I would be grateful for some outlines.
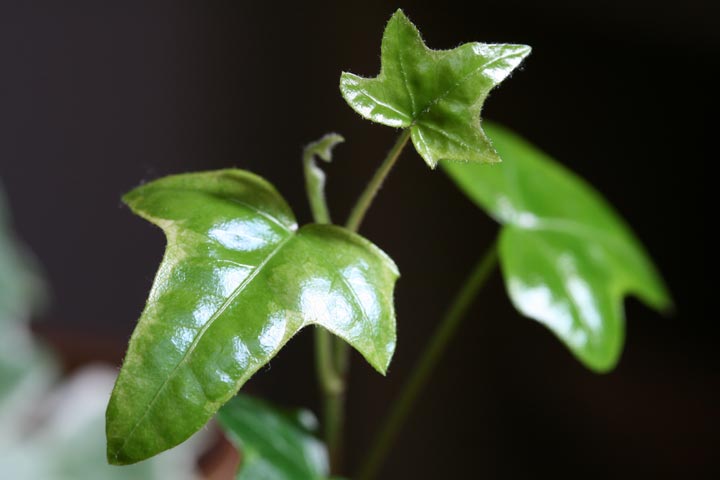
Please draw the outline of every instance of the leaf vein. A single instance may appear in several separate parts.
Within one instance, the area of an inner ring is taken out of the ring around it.
[[[416,115],[416,104],[414,96],[409,86],[403,63],[403,50],[398,48],[398,54],[397,56],[398,60],[398,64],[404,86],[410,100],[411,104],[412,117],[414,118]]]
[[[349,292],[353,298],[365,321],[371,324],[372,322],[363,305],[360,301],[359,297],[356,292],[352,286],[342,274],[336,270],[333,271],[335,275],[345,287]]]
[[[412,117],[408,116],[407,114],[402,112],[391,105],[384,102],[378,99],[363,89],[362,91],[358,92],[371,100],[379,105],[384,107],[396,113],[401,116],[409,123],[412,121]]]
[[[255,206],[243,201],[234,199],[230,200],[241,205],[255,212],[259,215],[263,217],[279,227],[283,230],[288,233],[292,233],[293,230],[282,223],[275,217],[269,213],[264,211],[260,209]]]
[[[509,52],[501,56],[487,61],[469,72],[461,78],[443,93],[428,103],[424,109],[417,114],[416,119],[417,120],[422,116],[430,111],[430,109],[448,96],[461,85],[467,81],[470,77],[475,75],[479,71],[510,56],[515,54],[515,52]]]
[[[419,126],[425,127],[435,132],[440,134],[448,139],[453,142],[459,145],[460,147],[470,151],[476,151],[470,145],[465,142],[460,138],[445,131],[431,124],[426,122],[418,123],[418,127]]]
[[[122,445],[117,451],[118,454],[123,450],[134,433],[147,416],[162,393],[181,366],[186,362],[206,332],[245,288],[267,264],[294,236],[290,235],[281,241],[275,248],[238,286],[228,298],[213,314],[198,332],[188,349],[178,363],[163,381],[140,418],[136,422],[126,437]]]

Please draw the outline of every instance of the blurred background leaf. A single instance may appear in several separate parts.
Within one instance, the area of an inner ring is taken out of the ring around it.
[[[0,477],[16,480],[160,480],[168,479],[191,480],[197,478],[197,460],[204,444],[202,434],[176,449],[140,465],[122,469],[107,464],[105,453],[105,408],[117,373],[112,367],[90,366],[66,378],[61,377],[62,366],[48,347],[33,339],[28,323],[45,297],[45,286],[38,272],[37,263],[10,230],[8,210],[0,211],[0,366]],[[0,190],[0,207],[6,207]]]
[[[671,301],[663,281],[648,254],[618,213],[593,187],[509,129],[486,121],[485,129],[503,162],[492,166],[446,162],[440,164],[462,191],[477,205],[502,225],[499,237],[499,255],[507,291],[514,305],[521,313],[544,324],[588,367],[601,372],[613,369],[620,357],[625,339],[624,297],[629,294],[635,295],[660,312],[670,309]]]
[[[4,192],[0,182],[0,329],[3,323],[14,322],[29,322],[31,313],[37,313],[43,305],[46,297],[46,290],[35,258],[17,238],[12,230],[12,219]]]
[[[168,479],[187,480],[198,479],[196,464],[202,439],[195,437],[180,447],[141,464],[120,468],[108,465],[105,456],[104,414],[107,402],[116,374],[111,367],[94,366],[83,369],[52,389],[48,395],[27,396],[21,408],[14,409],[13,415],[22,419],[22,427],[15,430],[9,439],[5,431],[0,436],[0,470],[6,478],[22,480],[163,480]]]

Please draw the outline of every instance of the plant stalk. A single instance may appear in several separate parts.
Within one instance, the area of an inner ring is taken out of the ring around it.
[[[411,131],[407,128],[401,132],[393,146],[369,182],[351,211],[345,226],[350,230],[354,232],[358,231],[368,209],[387,176],[397,161],[403,149],[409,140]]]
[[[375,478],[392,446],[433,372],[449,343],[456,333],[467,311],[497,264],[497,241],[495,241],[475,266],[458,293],[431,338],[412,371],[411,375],[404,385],[399,396],[386,417],[371,447],[370,452],[357,477],[358,480],[370,480]]]
[[[321,382],[323,398],[323,428],[324,438],[328,451],[330,467],[330,472],[337,475],[342,469],[344,454],[345,399],[346,385],[346,375],[335,369],[335,361],[334,348],[340,339],[336,338],[326,330],[318,326],[316,330],[316,345],[326,344],[325,348],[316,348],[317,357],[327,370],[332,371],[332,381],[325,380]]]
[[[342,433],[342,424],[345,383],[343,376],[339,375],[335,369],[334,362],[335,355],[334,350],[333,338],[330,332],[319,326],[315,326],[315,367],[322,398],[324,439],[331,454],[331,464],[334,469],[338,467]],[[303,162],[307,196],[314,221],[320,224],[329,224],[331,221],[324,190],[325,182],[325,174],[315,163],[312,148],[316,144],[312,144],[304,151]]]
[[[327,387],[324,402],[325,436],[330,456],[331,472],[337,473],[341,466],[343,455],[343,440],[345,416],[345,386],[349,365],[350,347],[344,340],[330,336],[329,341],[329,349],[332,353],[332,370],[341,387],[334,392],[330,393]],[[410,130],[406,129],[398,137],[396,141],[358,199],[352,210],[346,223],[346,227],[353,232],[357,232],[368,210],[384,181],[397,161],[410,137]],[[328,361],[324,357],[323,362]],[[326,331],[322,333],[329,335]]]
[[[324,435],[330,457],[331,472],[336,473],[340,470],[342,459],[345,404],[346,377],[349,363],[349,347],[344,340],[334,337],[326,330],[320,327],[315,328],[315,358],[316,370],[323,398],[323,413]],[[357,232],[371,204],[386,178],[398,159],[410,137],[410,130],[406,129],[400,135],[354,205],[345,227],[352,231]],[[330,217],[324,192],[325,175],[314,163],[310,149],[307,149],[303,159],[307,195],[315,223],[330,223]]]

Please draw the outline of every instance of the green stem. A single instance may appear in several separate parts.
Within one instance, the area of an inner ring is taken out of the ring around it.
[[[335,340],[329,332],[318,325],[315,329],[316,353],[316,367],[321,387],[323,406],[323,428],[324,438],[329,454],[331,471],[336,473],[341,469],[343,453],[344,407],[345,397],[345,378],[334,370],[332,344]]]
[[[334,362],[335,356],[332,334],[321,326],[315,326],[315,366],[322,397],[324,438],[330,452],[332,468],[339,468],[343,418],[343,411],[345,384],[344,377],[335,370]],[[330,223],[330,216],[324,192],[325,180],[325,174],[314,162],[318,141],[305,149],[303,160],[306,190],[313,218],[316,223],[325,224]]]
[[[342,394],[344,390],[344,380],[335,370],[333,365],[332,336],[328,330],[318,326],[315,329],[315,340],[316,346],[315,350],[316,370],[323,394],[328,395],[335,395]]]
[[[330,456],[331,472],[336,473],[340,468],[342,460],[345,396],[345,380],[349,363],[349,346],[342,339],[333,337],[328,331],[320,327],[316,327],[315,336],[316,345],[315,354],[316,371],[323,396],[323,411],[324,435]],[[351,212],[346,225],[349,230],[356,232],[359,228],[366,213],[385,179],[398,159],[410,136],[410,130],[406,129],[402,132],[359,198]],[[318,141],[306,148],[303,158],[306,190],[315,223],[330,223],[330,216],[324,192],[325,174],[314,164],[314,155],[318,153]],[[332,135],[321,140],[332,142],[342,141],[342,137]],[[329,154],[325,153],[325,160],[329,160]]]
[[[324,405],[325,437],[330,455],[331,472],[337,473],[342,463],[343,451],[343,437],[345,410],[345,382],[349,365],[350,347],[344,340],[338,337],[329,338],[329,349],[332,353],[332,370],[339,381],[340,387],[336,393],[329,393],[325,388]],[[349,216],[345,227],[350,230],[356,232],[359,228],[365,215],[378,191],[402,152],[410,137],[410,130],[406,129],[402,132],[373,176],[358,199]],[[321,353],[318,348],[318,354],[326,352],[324,346]],[[327,362],[327,358],[323,358],[322,363]]]
[[[358,231],[367,211],[385,179],[396,162],[409,139],[411,132],[409,128],[402,131],[395,143],[374,175],[367,185],[352,210],[346,223],[346,228],[354,232]]]
[[[369,454],[357,478],[359,480],[371,480],[376,476],[409,414],[412,410],[421,392],[426,385],[450,341],[454,336],[466,313],[479,291],[485,284],[491,272],[497,264],[497,243],[495,242],[475,266],[440,323],[401,391],[400,395],[393,405],[373,443]]]

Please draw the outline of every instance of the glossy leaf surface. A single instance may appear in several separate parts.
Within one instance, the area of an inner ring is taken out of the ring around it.
[[[325,445],[312,434],[318,422],[310,411],[302,410],[292,412],[280,410],[261,400],[243,395],[238,395],[220,410],[217,418],[229,438],[241,450],[242,462],[237,475],[237,480],[321,480],[327,477],[329,469],[328,454]]]
[[[486,130],[503,160],[503,164],[490,166],[443,163],[444,168],[460,187],[477,205],[486,210],[504,226],[500,236],[500,259],[507,289],[514,305],[520,312],[546,325],[560,338],[583,363],[596,371],[606,371],[612,368],[619,358],[624,338],[623,297],[627,294],[636,295],[648,305],[660,310],[669,308],[671,302],[665,287],[643,247],[609,204],[588,184],[516,135],[499,126],[486,124]]]
[[[395,322],[392,292],[398,273],[393,261],[370,242],[337,226],[311,225],[298,229],[293,214],[274,188],[259,177],[237,169],[165,177],[131,191],[124,199],[134,212],[163,229],[169,242],[146,306],[134,334],[107,411],[108,458],[112,464],[134,463],[180,443],[204,425],[253,373],[266,364],[295,333],[308,324],[318,324],[351,343],[379,372],[385,372],[395,348]]]
[[[440,159],[470,162],[498,162],[499,158],[481,127],[480,114],[483,103],[491,90],[509,75],[530,52],[530,47],[524,45],[468,43],[451,50],[432,50],[426,47],[417,29],[399,9],[391,18],[384,32],[381,48],[381,72],[376,78],[363,78],[347,72],[342,74],[340,84],[342,95],[350,106],[365,118],[392,127],[411,128],[411,138],[416,149],[430,167],[434,168]]]

